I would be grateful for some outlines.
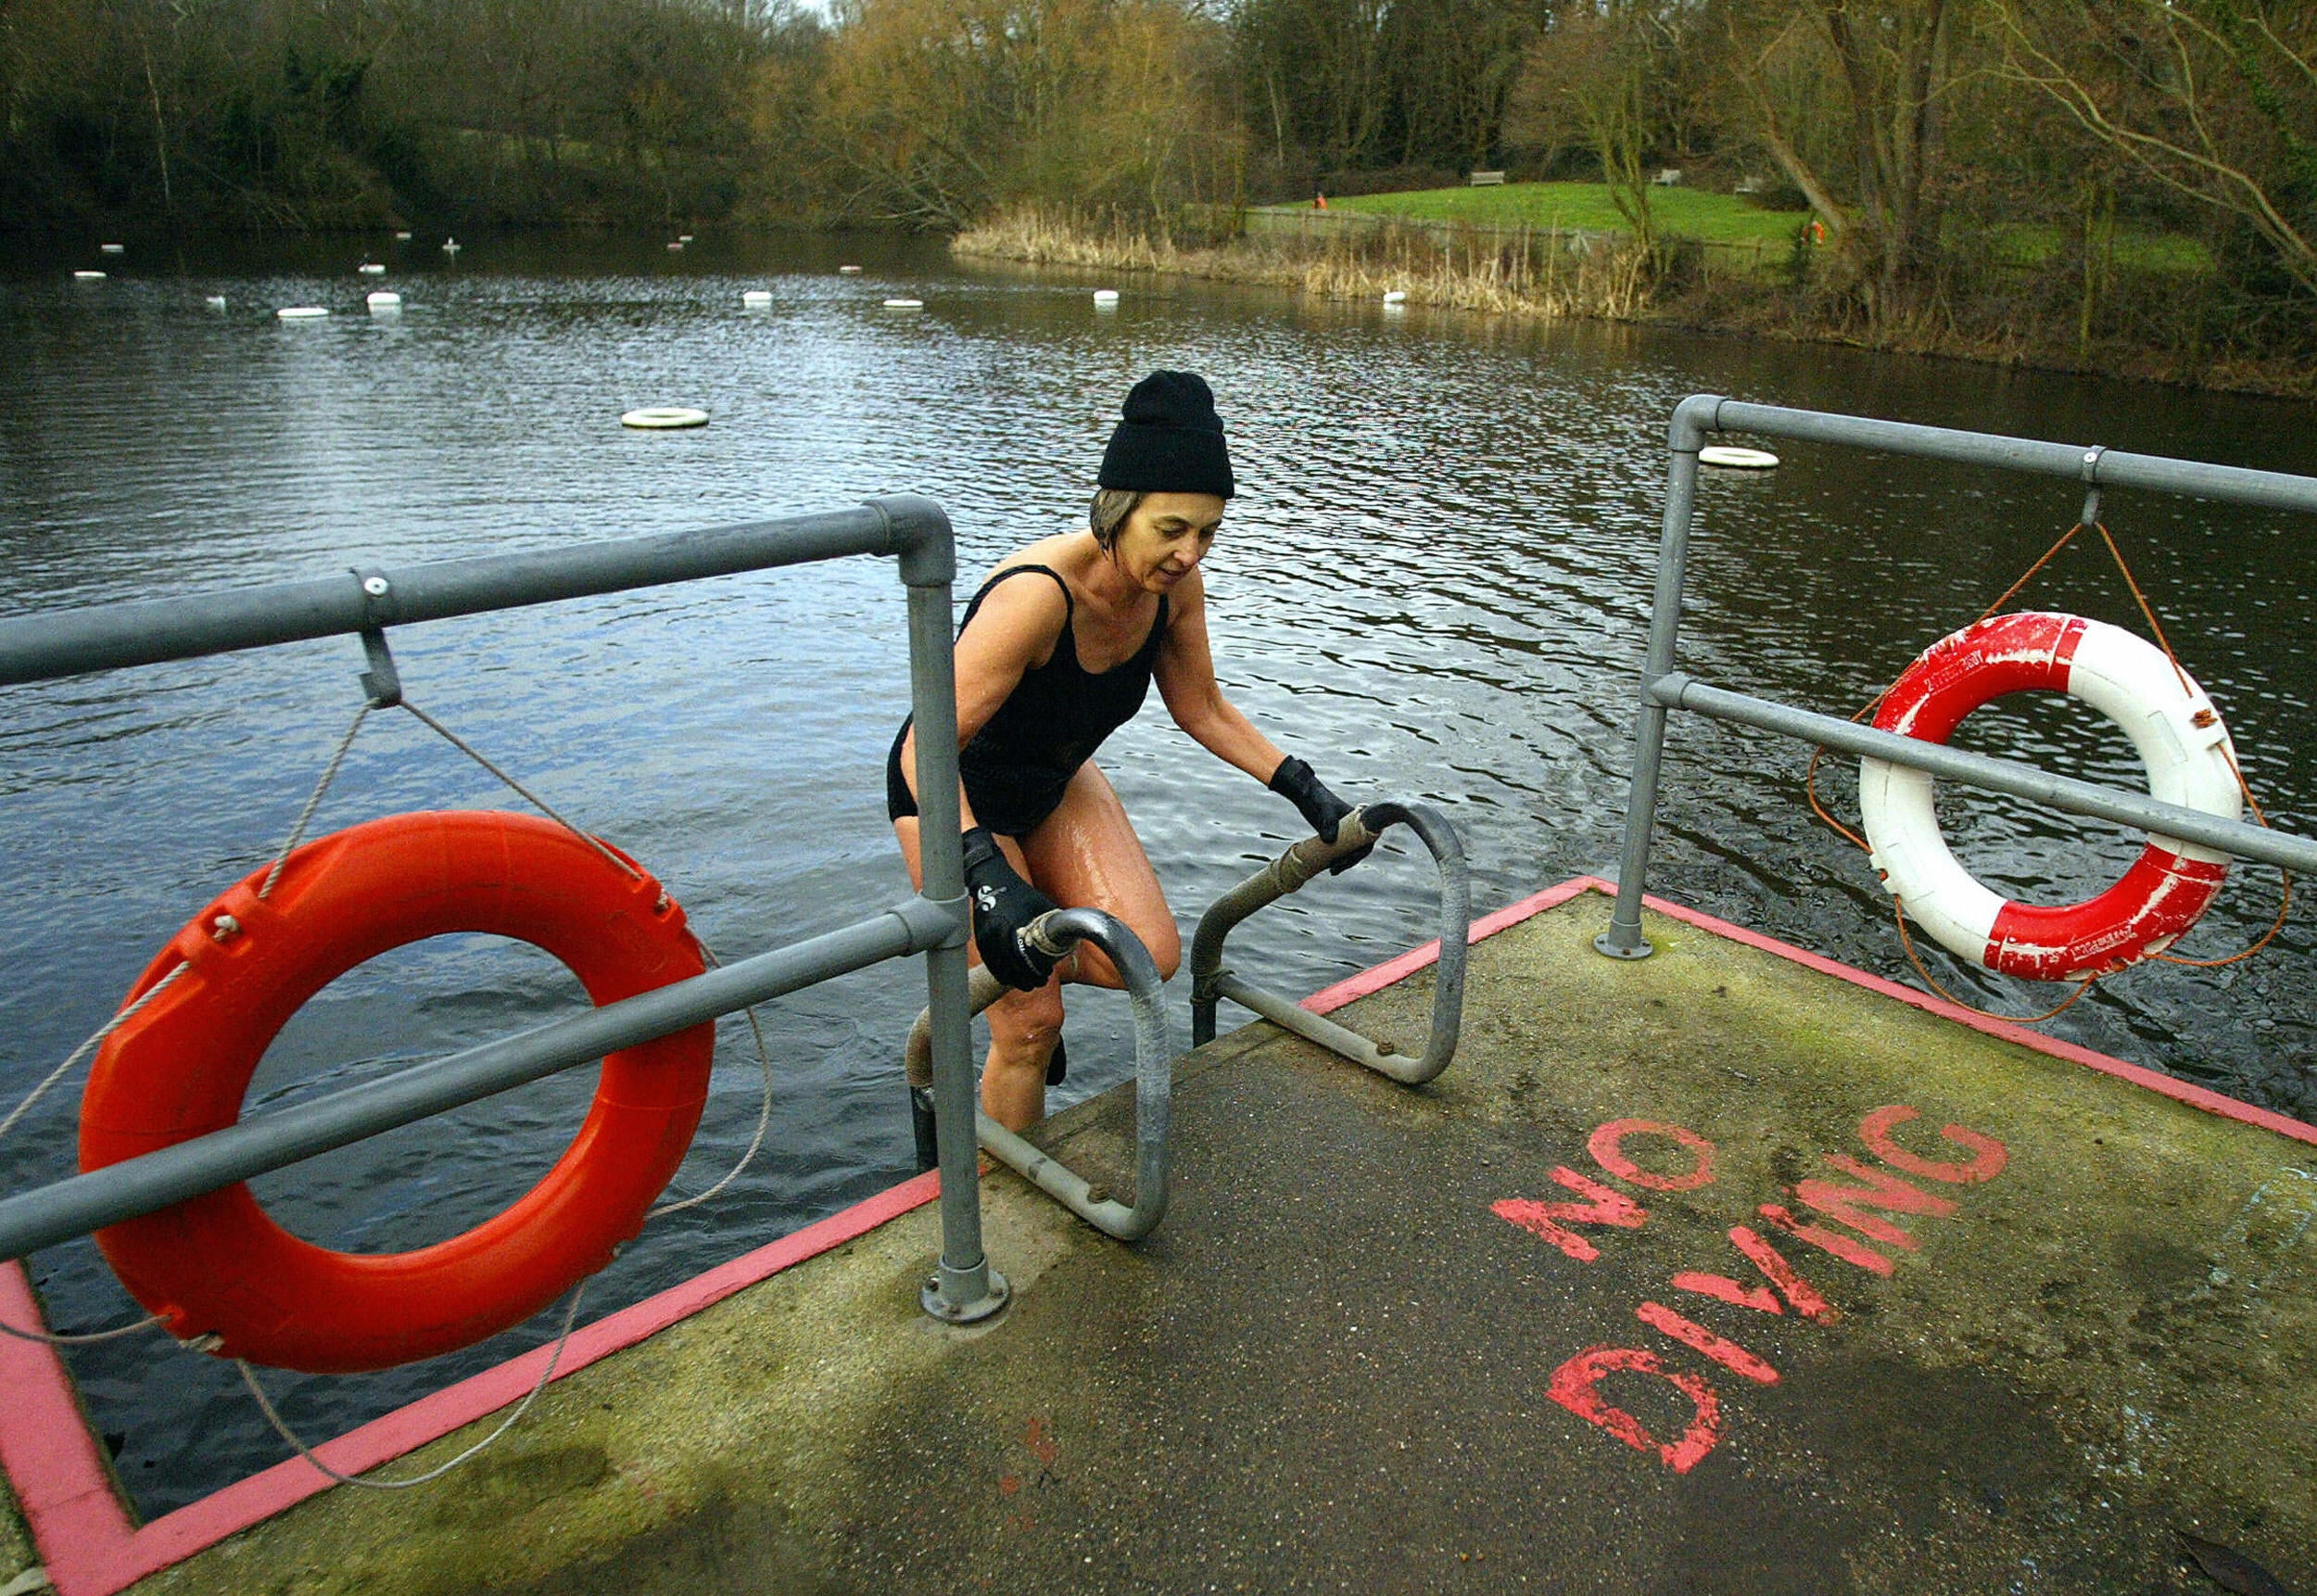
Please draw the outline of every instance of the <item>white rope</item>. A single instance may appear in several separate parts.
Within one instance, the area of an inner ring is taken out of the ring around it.
[[[80,1346],[113,1340],[159,1325],[163,1323],[161,1316],[157,1314],[136,1322],[98,1332],[72,1334],[29,1331],[0,1322],[0,1334],[18,1339],[52,1346]]]
[[[44,1095],[118,1029],[181,978],[191,966],[182,961],[137,999],[122,1007],[26,1096],[0,1122],[0,1137],[4,1137]],[[160,1315],[151,1315],[143,1320],[103,1331],[82,1334],[62,1334],[28,1330],[0,1322],[0,1333],[16,1338],[54,1346],[82,1345],[109,1340],[160,1324]]]
[[[143,994],[118,1011],[44,1079],[0,1122],[0,1136],[5,1136],[32,1107],[71,1070],[131,1018],[142,1010],[184,974],[191,966],[182,961]]]
[[[402,1489],[432,1482],[478,1455],[511,1429],[553,1376],[567,1344],[585,1289],[584,1279],[573,1288],[553,1348],[538,1380],[491,1433],[454,1457],[423,1474],[400,1479],[378,1480],[346,1475],[328,1466],[286,1425],[246,1361],[234,1360],[242,1378],[272,1429],[307,1462],[335,1482],[374,1489]],[[575,824],[444,725],[405,699],[399,705],[546,816],[587,843],[628,876],[641,879],[642,872]],[[753,1007],[745,1010],[763,1077],[760,1113],[751,1141],[738,1161],[714,1184],[696,1195],[653,1208],[647,1219],[676,1212],[714,1198],[746,1170],[760,1151],[768,1130],[773,1096],[772,1066],[759,1019]],[[41,1098],[103,1042],[184,975],[190,966],[182,961],[163,978],[118,1012],[0,1121],[0,1136],[5,1136]],[[364,703],[339,740],[257,893],[268,898],[334,782],[371,709]],[[161,1324],[163,1316],[154,1314],[135,1323],[99,1332],[62,1335],[24,1330],[0,1322],[0,1335],[57,1346],[84,1345],[114,1339]],[[703,942],[701,951],[711,965],[721,965]]]
[[[762,1094],[759,1117],[752,1140],[739,1160],[715,1184],[693,1196],[660,1205],[648,1211],[647,1221],[687,1209],[714,1197],[746,1170],[760,1149],[767,1132],[773,1099],[773,1075],[767,1049],[754,1007],[742,1010],[753,1035],[762,1074]],[[698,944],[708,963],[721,969],[721,962],[704,942]]]
[[[124,1006],[35,1087],[0,1121],[0,1137],[5,1137],[34,1105],[119,1028],[141,1011],[185,973],[190,966],[182,960],[163,978],[132,1002]],[[273,860],[257,896],[268,897],[335,779],[370,709],[366,704],[359,710],[326,763],[323,771]],[[0,1322],[0,1335],[53,1346],[86,1345],[113,1339],[162,1324],[162,1316],[156,1314],[132,1324],[99,1332],[70,1335],[27,1330]]]
[[[643,874],[591,834],[576,825],[455,733],[405,697],[399,704],[542,813],[591,847],[630,877],[641,879]],[[652,1208],[645,1217],[655,1218],[686,1210],[718,1195],[747,1169],[760,1150],[768,1129],[773,1096],[772,1066],[757,1015],[752,1007],[744,1011],[753,1039],[763,1082],[759,1118],[750,1143],[737,1162],[717,1182],[700,1193]],[[705,959],[711,966],[722,966],[713,951],[694,934]]]
[[[494,1430],[458,1455],[423,1474],[398,1479],[375,1479],[344,1474],[324,1463],[285,1423],[260,1386],[249,1362],[235,1359],[241,1377],[276,1433],[310,1464],[336,1483],[373,1489],[396,1490],[430,1483],[474,1458],[501,1438],[516,1423],[553,1376],[567,1344],[587,1282],[584,1278],[572,1291],[552,1350],[538,1381]]]

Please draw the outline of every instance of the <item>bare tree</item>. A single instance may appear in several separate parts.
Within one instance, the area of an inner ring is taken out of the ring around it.
[[[1674,19],[1644,0],[1610,0],[1605,4],[1566,11],[1528,48],[1508,120],[1508,133],[1529,145],[1546,147],[1581,146],[1593,153],[1615,207],[1652,261],[1660,256],[1660,233],[1651,204],[1651,157],[1666,132],[1662,98],[1670,76]]]
[[[2003,70],[2008,76],[2050,96],[2089,138],[2159,186],[2243,223],[2268,247],[2277,265],[2303,289],[2317,294],[2317,8],[2303,0],[2108,0],[2095,7],[2045,0],[1981,0],[2004,48]]]
[[[1937,246],[1936,184],[1944,144],[1942,102],[1952,82],[1949,0],[1735,0],[1727,9],[1733,73],[1753,113],[1752,134],[1805,197],[1874,318],[1896,314],[1909,286],[1922,276]]]

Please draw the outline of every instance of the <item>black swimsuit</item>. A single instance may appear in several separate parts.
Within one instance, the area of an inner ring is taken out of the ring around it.
[[[1133,717],[1146,698],[1169,618],[1167,595],[1162,594],[1149,637],[1130,659],[1097,676],[1080,665],[1074,640],[1074,599],[1060,574],[1043,564],[1022,564],[995,572],[976,593],[959,627],[960,637],[997,582],[1032,571],[1053,578],[1066,596],[1066,618],[1048,661],[1027,670],[1003,704],[960,752],[959,766],[967,796],[980,824],[1003,834],[1024,837],[1057,807],[1070,780],[1111,732]],[[903,772],[900,754],[911,723],[905,719],[889,754],[887,774],[889,817],[915,817],[919,811]]]

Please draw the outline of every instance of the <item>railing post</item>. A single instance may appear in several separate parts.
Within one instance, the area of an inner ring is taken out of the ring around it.
[[[1596,951],[1612,957],[1638,960],[1654,951],[1641,932],[1640,918],[1667,711],[1648,693],[1648,684],[1673,669],[1685,578],[1687,547],[1704,432],[1716,428],[1716,413],[1723,401],[1717,395],[1686,398],[1676,409],[1670,427],[1670,462],[1667,494],[1644,670],[1641,674],[1634,765],[1613,918],[1608,929],[1595,939]]]
[[[975,1091],[969,1048],[967,952],[969,920],[962,860],[951,591],[956,571],[953,533],[945,514],[929,500],[894,500],[871,501],[895,519],[901,577],[907,587],[912,705],[914,716],[923,896],[954,911],[954,934],[926,955],[941,1191],[942,1254],[920,1297],[926,1313],[948,1323],[968,1323],[989,1317],[1005,1308],[1009,1291],[1003,1276],[991,1270],[983,1248],[979,1201]]]

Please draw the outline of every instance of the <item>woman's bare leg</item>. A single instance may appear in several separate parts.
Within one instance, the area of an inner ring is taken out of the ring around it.
[[[1019,1131],[1043,1118],[1045,1069],[1060,1032],[1063,1014],[1060,970],[1043,988],[1033,992],[1009,991],[984,1012],[991,1025],[992,1044],[981,1076],[981,1103],[984,1111],[1000,1123]],[[893,823],[914,884],[923,888],[918,818],[909,816]],[[996,836],[997,844],[1017,871],[1034,882],[1020,843],[1011,837]],[[969,964],[981,963],[978,949],[968,944]]]
[[[1059,806],[1023,842],[1001,835],[995,840],[1010,863],[1033,885],[1061,906],[1099,907],[1127,924],[1148,947],[1163,978],[1172,976],[1180,962],[1179,933],[1139,840],[1108,779],[1089,761],[1073,778]],[[993,1039],[981,1083],[982,1108],[1000,1123],[1019,1131],[1044,1116],[1046,1070],[1064,1018],[1060,988],[1066,978],[1115,988],[1122,984],[1106,956],[1084,945],[1037,992],[1010,992],[986,1010]],[[922,883],[918,818],[905,817],[893,824],[914,883]],[[980,963],[978,952],[969,949],[970,962]]]
[[[1163,893],[1128,815],[1104,774],[1091,761],[1079,767],[1056,811],[1024,840],[1031,880],[1059,905],[1101,908],[1125,923],[1144,944],[1157,964],[1162,979],[1171,979],[1180,963],[1180,936]],[[1082,944],[1075,971],[1068,979],[1115,989],[1123,985],[1108,959],[1090,945]]]

